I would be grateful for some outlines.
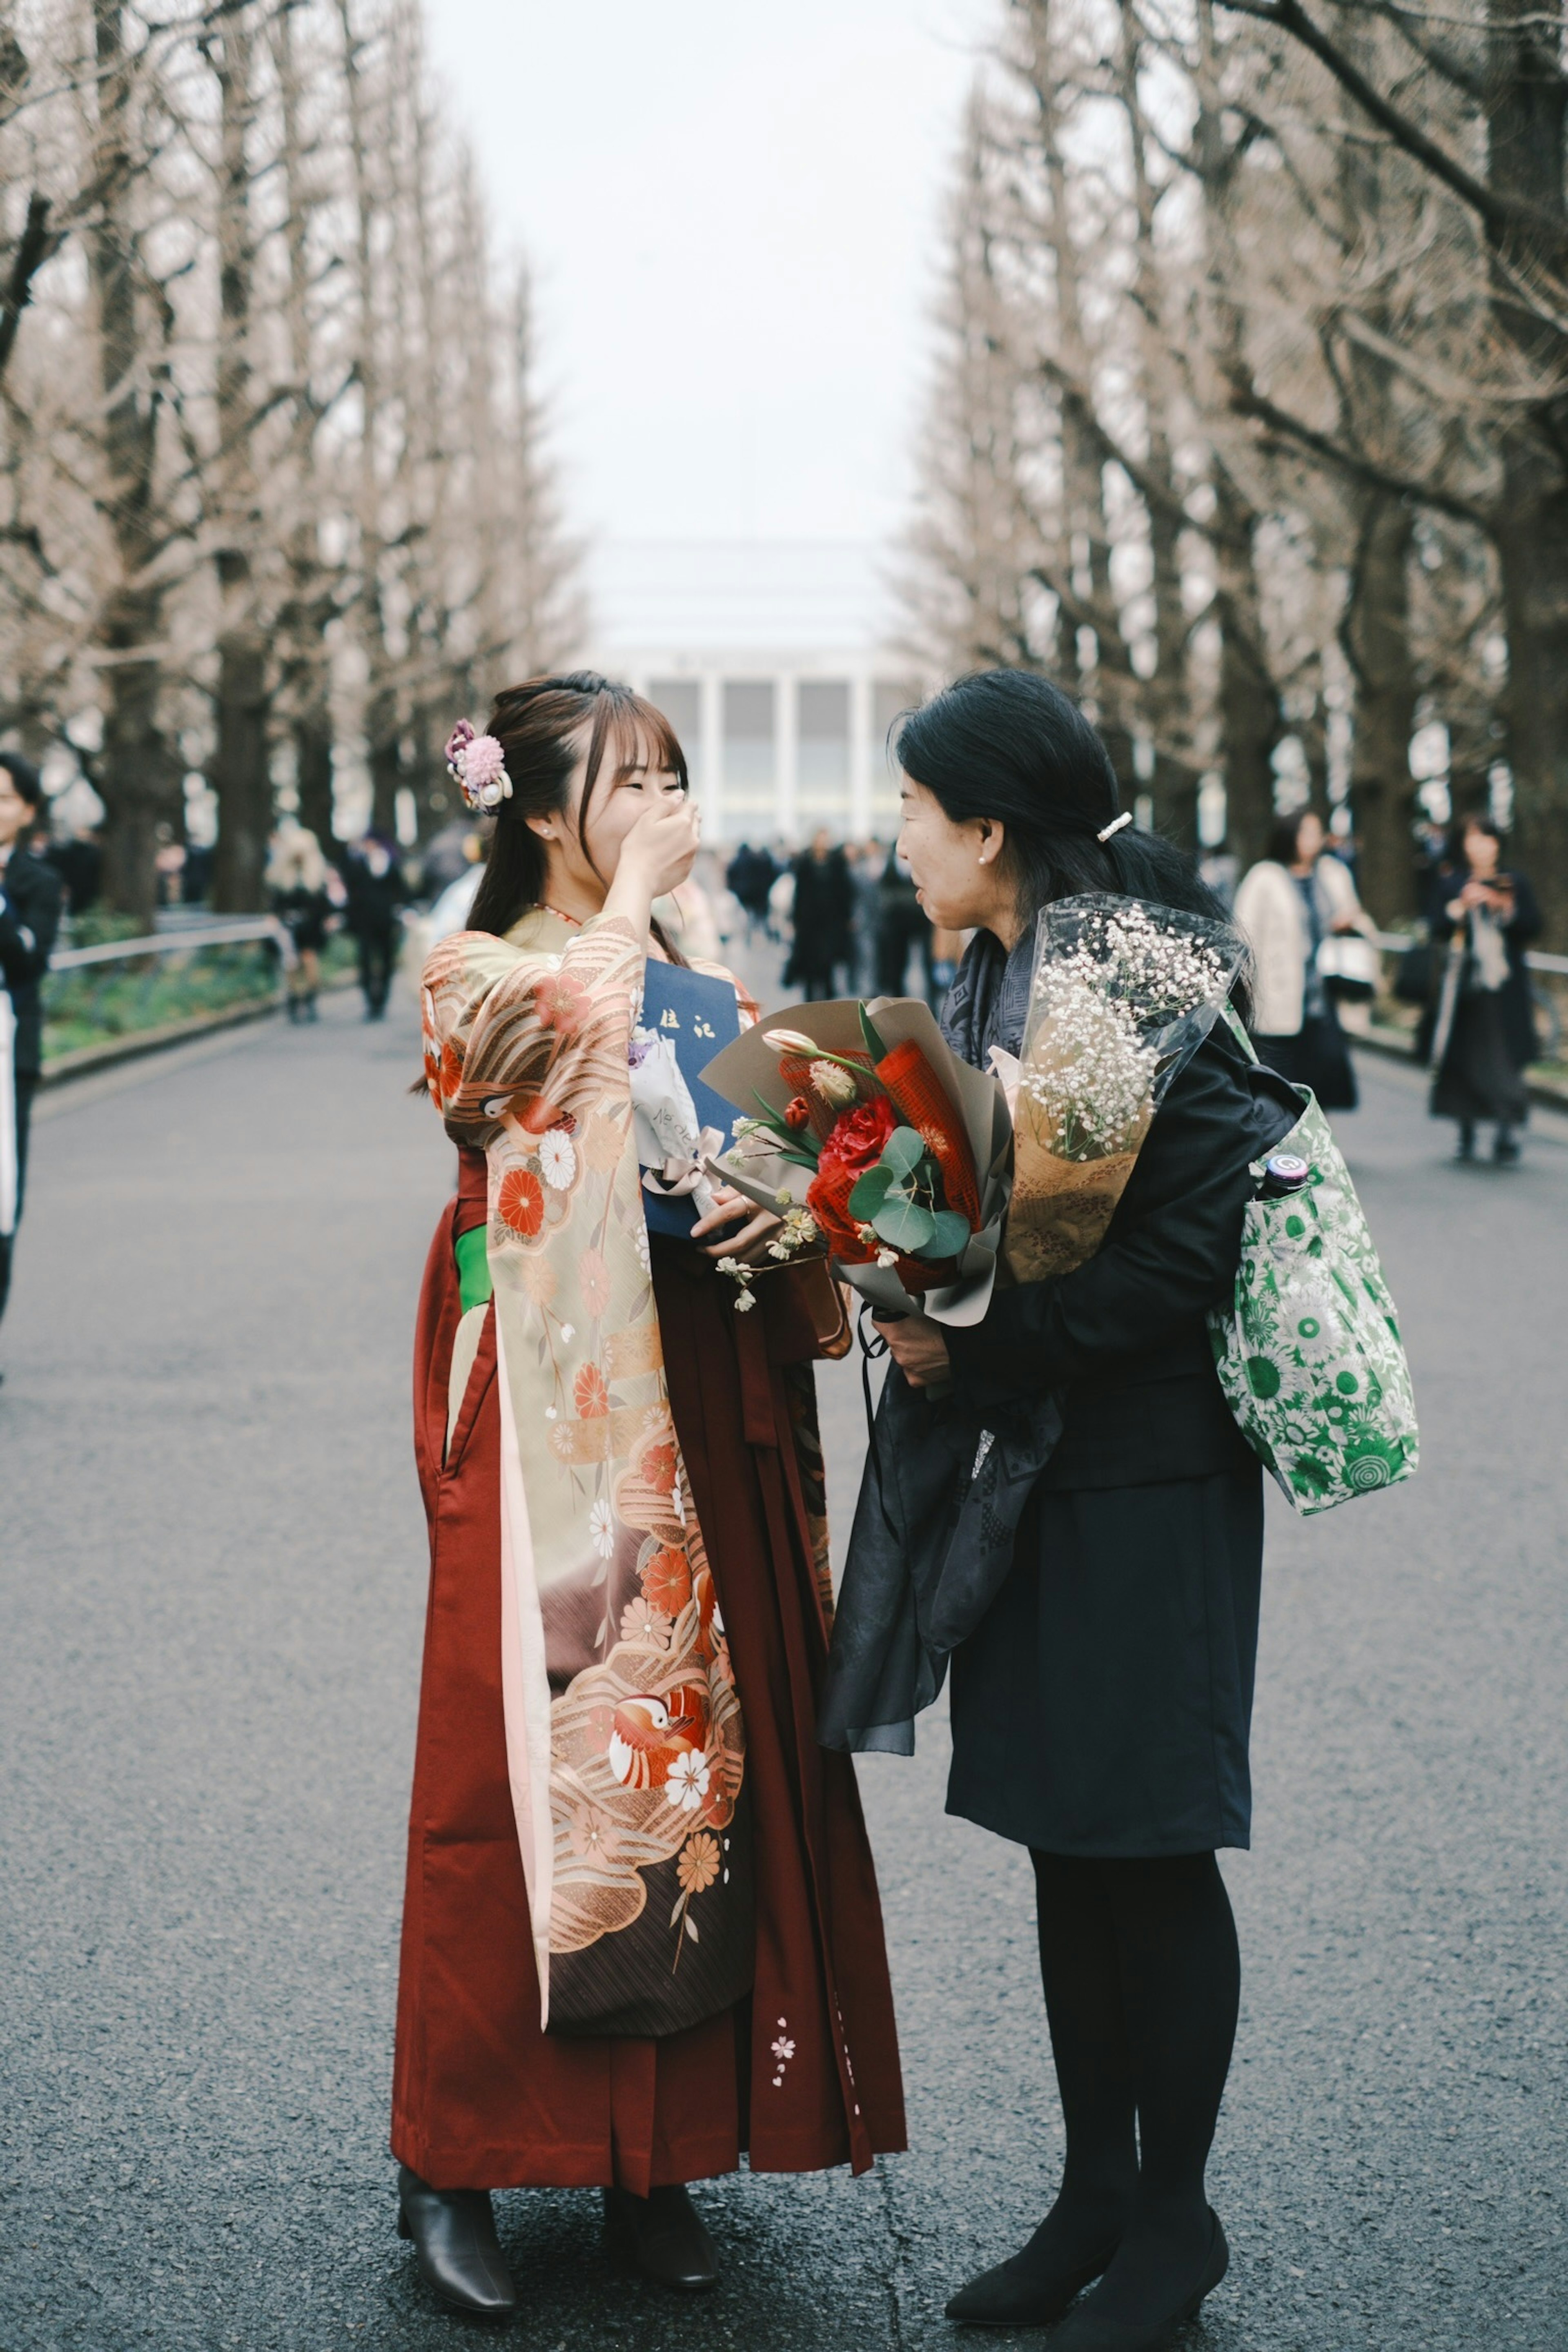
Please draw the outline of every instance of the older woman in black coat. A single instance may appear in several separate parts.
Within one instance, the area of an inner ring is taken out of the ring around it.
[[[1226,2242],[1205,2193],[1205,2168],[1231,2053],[1240,1987],[1237,1936],[1215,1849],[1249,1842],[1248,1735],[1258,1630],[1262,1538],[1261,1470],[1228,1412],[1214,1371],[1204,1318],[1231,1295],[1253,1167],[1296,1122],[1301,1105],[1285,1082],[1251,1064],[1220,1024],[1170,1087],[1099,1254],[1071,1275],[997,1293],[983,1323],[960,1331],[918,1318],[886,1327],[890,1352],[911,1388],[951,1380],[963,1411],[1050,1410],[1061,1431],[1028,1495],[1002,1590],[952,1658],[951,1810],[1028,1847],[1036,1872],[1043,1984],[1068,2141],[1058,2199],[1027,2246],[953,2297],[951,2318],[997,2325],[1053,2321],[1098,2280],[1051,2341],[1062,2352],[1141,2352],[1162,2343],[1225,2273]],[[1100,740],[1069,700],[1039,677],[993,671],[962,680],[909,719],[902,733],[904,849],[933,921],[975,931],[942,1017],[957,1050],[983,1067],[993,1045],[1019,1049],[1038,907],[1063,896],[1105,890],[1219,915],[1188,860],[1157,838],[1117,826],[1117,781]]]

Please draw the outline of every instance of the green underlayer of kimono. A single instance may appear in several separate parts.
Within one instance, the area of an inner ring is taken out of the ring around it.
[[[475,1307],[486,1305],[493,1295],[493,1285],[489,1264],[487,1227],[479,1224],[457,1237],[454,1246],[458,1278],[461,1309],[466,1314]]]

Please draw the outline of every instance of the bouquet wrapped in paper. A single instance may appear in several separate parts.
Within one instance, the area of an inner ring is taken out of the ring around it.
[[[784,1217],[772,1253],[781,1260],[813,1244],[825,1247],[843,1278],[888,1313],[923,1313],[954,1325],[979,1321],[990,1301],[1009,1185],[1011,1135],[1005,1099],[997,1080],[965,1065],[945,1043],[927,1005],[914,999],[811,1003],[763,1019],[705,1067],[703,1080],[749,1116],[738,1140],[711,1166],[727,1182]]]
[[[1163,1094],[1221,1013],[1245,950],[1238,935],[1223,923],[1139,899],[1091,893],[1055,902],[1039,914],[1035,967],[1014,1096],[1015,1169],[1005,1244],[1006,1265],[1019,1282],[1037,1282],[1069,1272],[1098,1251]]]

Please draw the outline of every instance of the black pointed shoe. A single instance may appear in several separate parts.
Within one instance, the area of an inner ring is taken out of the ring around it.
[[[497,2239],[489,2196],[483,2190],[444,2191],[430,2188],[405,2166],[399,2169],[398,2236],[413,2241],[419,2273],[447,2306],[471,2315],[505,2318],[517,2309],[517,2293]]]
[[[1076,2297],[1103,2274],[1116,2252],[1116,2241],[1111,2239],[1100,2253],[1073,2271],[1030,2268],[1021,2256],[1014,2258],[979,2275],[950,2299],[945,2307],[945,2317],[960,2324],[981,2326],[1041,2326],[1061,2319]]]
[[[627,2243],[637,2269],[647,2278],[668,2288],[689,2293],[704,2291],[714,2284],[720,2273],[715,2245],[683,2186],[655,2187],[646,2200],[618,2187],[605,2190],[605,2224]]]
[[[1204,2269],[1196,2287],[1179,2305],[1150,2324],[1133,2324],[1096,2311],[1093,2296],[1069,2314],[1051,2341],[1051,2352],[1163,2352],[1180,2327],[1195,2316],[1207,2294],[1221,2283],[1229,2266],[1228,2246],[1222,2225],[1211,2210],[1211,2239]]]

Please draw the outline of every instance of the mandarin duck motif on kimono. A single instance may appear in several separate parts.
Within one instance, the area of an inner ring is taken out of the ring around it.
[[[611,1771],[623,1788],[665,1789],[669,1802],[693,1808],[706,1791],[708,1773],[704,1763],[701,1771],[702,1789],[692,1793],[697,1775],[682,1759],[703,1757],[708,1706],[706,1691],[684,1687],[671,1692],[666,1700],[648,1694],[634,1694],[616,1708],[606,1754]]]

